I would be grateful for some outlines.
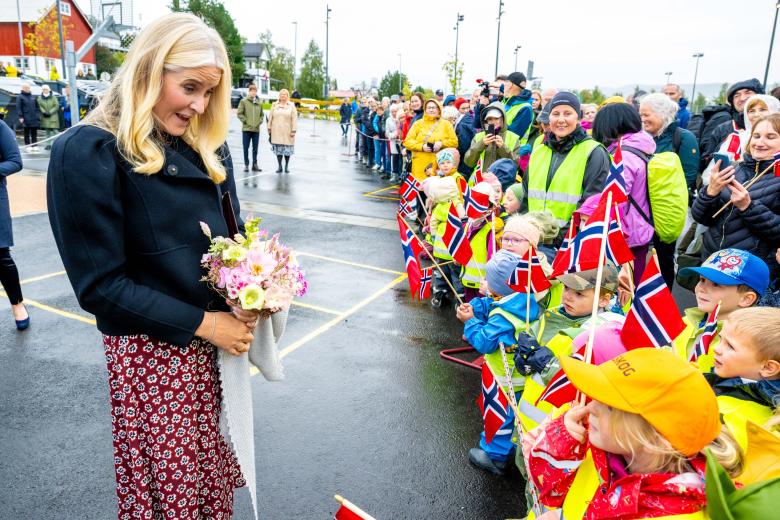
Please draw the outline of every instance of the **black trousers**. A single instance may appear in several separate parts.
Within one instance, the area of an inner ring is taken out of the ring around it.
[[[37,143],[37,137],[38,127],[32,127],[24,126],[24,141],[25,145],[33,145]]]
[[[17,268],[11,256],[9,248],[0,248],[0,283],[7,294],[11,304],[15,305],[22,302],[23,298]]]
[[[653,244],[656,250],[661,274],[670,291],[671,291],[675,281],[675,260],[676,244],[674,243],[668,244],[661,241],[657,235],[654,235],[653,240]]]
[[[253,165],[257,163],[257,159],[259,142],[259,132],[247,131],[242,131],[243,143],[243,154],[245,166],[249,166],[249,154],[248,156],[250,142],[252,146],[252,163]]]

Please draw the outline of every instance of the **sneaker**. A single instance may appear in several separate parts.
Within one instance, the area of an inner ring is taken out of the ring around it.
[[[432,297],[431,298],[431,306],[436,309],[438,309],[442,307],[443,302],[445,293],[441,292],[437,292],[439,293],[434,293]]]
[[[470,462],[477,467],[483,470],[502,477],[506,473],[507,467],[507,461],[498,461],[491,459],[485,451],[480,448],[473,448],[469,450],[468,457]]]

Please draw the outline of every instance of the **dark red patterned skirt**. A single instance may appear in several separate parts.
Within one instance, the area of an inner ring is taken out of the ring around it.
[[[118,519],[228,519],[232,516],[234,489],[245,485],[237,459],[220,431],[219,420],[222,400],[215,346],[196,338],[186,347],[182,348],[141,335],[127,336],[103,336],[109,376],[115,470],[117,474]]]

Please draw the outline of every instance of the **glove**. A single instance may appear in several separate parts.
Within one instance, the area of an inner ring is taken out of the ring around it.
[[[554,355],[547,347],[542,347],[536,339],[527,333],[523,332],[518,335],[517,342],[517,349],[514,356],[515,366],[519,372],[528,375],[534,372],[539,372],[545,367],[547,363]]]

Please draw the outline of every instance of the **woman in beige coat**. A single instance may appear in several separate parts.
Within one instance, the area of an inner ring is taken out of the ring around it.
[[[279,97],[278,101],[274,102],[271,108],[268,119],[268,127],[272,149],[278,160],[278,166],[276,173],[282,173],[282,158],[284,157],[285,164],[284,169],[284,173],[289,173],[289,160],[294,151],[294,143],[297,127],[297,111],[293,103],[289,102],[289,91],[283,88],[279,93]]]

